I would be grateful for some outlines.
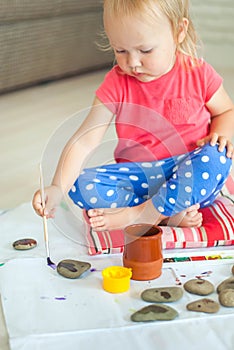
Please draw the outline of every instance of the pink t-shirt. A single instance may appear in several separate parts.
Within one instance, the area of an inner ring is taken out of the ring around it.
[[[140,82],[135,78],[122,73],[118,66],[114,66],[110,72],[108,72],[103,82],[96,92],[97,97],[116,115],[116,130],[118,138],[118,143],[114,153],[117,162],[136,161],[134,162],[158,160],[176,155],[182,154],[195,149],[197,140],[207,135],[209,131],[210,114],[205,105],[222,84],[222,79],[213,68],[209,64],[202,60],[196,66],[192,66],[189,57],[184,56],[185,61],[181,60],[181,54],[177,56],[176,63],[171,71],[157,79],[150,82]]]

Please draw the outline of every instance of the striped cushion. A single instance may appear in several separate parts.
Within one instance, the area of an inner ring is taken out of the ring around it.
[[[184,248],[190,248],[209,247],[229,245],[234,245],[234,180],[230,175],[222,191],[222,196],[219,196],[211,206],[199,210],[203,215],[203,225],[199,228],[184,228],[164,226],[161,227],[163,231],[162,239],[163,249]],[[91,229],[88,218],[84,211],[84,216],[87,228],[87,235],[89,248],[88,251],[90,255],[101,254],[110,254],[123,252],[124,243],[123,232],[122,230],[96,232]]]

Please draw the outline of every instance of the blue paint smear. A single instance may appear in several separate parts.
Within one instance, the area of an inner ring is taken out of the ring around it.
[[[90,272],[96,272],[98,270],[96,268],[92,268],[91,267]]]
[[[66,297],[56,297],[53,299],[57,300],[62,301],[66,300]]]

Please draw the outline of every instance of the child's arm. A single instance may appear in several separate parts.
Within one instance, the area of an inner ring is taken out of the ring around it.
[[[234,107],[233,103],[223,87],[222,85],[208,102],[206,105],[211,114],[211,120],[209,136],[208,134],[204,139],[198,140],[197,145],[201,146],[209,142],[211,145],[215,145],[218,141],[219,145],[219,150],[223,151],[226,146],[227,150],[227,157],[234,159],[233,146],[232,139],[234,135]]]
[[[33,200],[33,206],[36,212],[40,215],[45,215],[48,217],[53,217],[54,215],[55,208],[59,203],[64,193],[68,192],[79,175],[85,162],[87,156],[99,145],[113,117],[113,113],[96,97],[94,100],[92,107],[88,115],[82,124],[66,145],[60,157],[54,177],[50,186],[45,189],[45,193],[46,207],[44,213],[42,209],[40,191],[38,190],[35,194]]]

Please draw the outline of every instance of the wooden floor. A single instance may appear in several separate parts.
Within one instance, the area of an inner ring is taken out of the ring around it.
[[[12,208],[23,202],[31,201],[34,191],[39,187],[39,166],[45,146],[57,127],[68,118],[79,111],[90,106],[93,99],[95,90],[102,80],[106,72],[104,71],[97,72],[34,87],[3,95],[0,98],[0,121],[1,125],[0,132],[1,165],[0,186],[0,210]],[[234,101],[234,71],[227,71],[223,70],[219,72],[224,76],[224,84],[226,89]]]

